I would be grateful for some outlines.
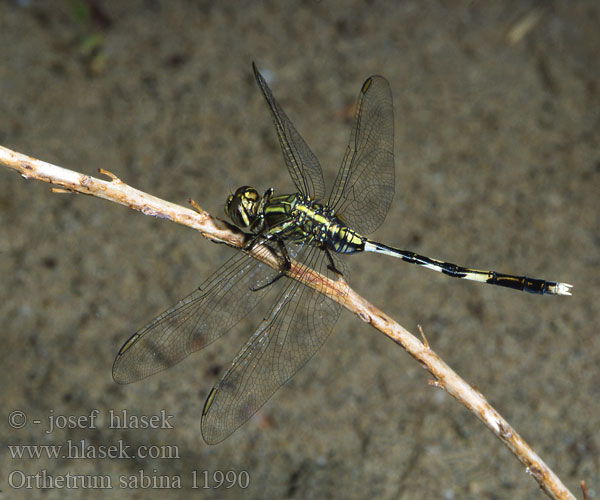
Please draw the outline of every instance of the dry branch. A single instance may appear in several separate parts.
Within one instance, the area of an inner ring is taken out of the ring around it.
[[[343,279],[333,281],[313,271],[299,273],[294,265],[288,273],[294,279],[300,279],[304,284],[324,293],[400,345],[426,369],[434,378],[431,384],[446,391],[478,417],[511,451],[525,467],[525,471],[534,477],[544,492],[552,499],[576,499],[553,472],[510,425],[486,400],[483,395],[460,378],[427,344],[422,342],[384,313],[349,288]],[[66,169],[35,159],[0,146],[0,163],[20,173],[24,178],[40,180],[58,187],[60,192],[69,191],[91,195],[121,204],[145,214],[167,219],[190,227],[199,231],[210,240],[239,248],[244,246],[246,239],[243,232],[224,221],[214,218],[194,204],[196,211],[171,203],[130,187],[114,175],[101,169],[101,173],[111,178],[109,182]],[[249,253],[279,270],[279,263],[275,257],[268,259],[269,252],[259,252],[257,248]]]

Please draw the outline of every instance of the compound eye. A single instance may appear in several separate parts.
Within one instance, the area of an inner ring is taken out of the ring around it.
[[[257,201],[258,203],[260,197],[258,193],[255,189],[250,187],[246,187],[242,193],[240,193],[240,196],[244,199],[245,203],[245,204],[250,205],[257,204]]]
[[[240,203],[236,208],[234,215],[233,220],[239,227],[247,227],[251,224],[248,218],[248,213],[244,207]]]
[[[225,214],[231,218],[231,213],[232,203],[234,199],[234,197],[233,195],[229,195],[225,204],[224,208]]]
[[[243,228],[248,227],[249,223],[246,210],[241,200],[236,198],[233,201],[229,208],[229,212],[228,214],[232,220],[238,227]]]
[[[237,189],[234,195],[229,196],[225,205],[225,212],[238,227],[243,228],[250,227],[256,218],[260,201],[260,197],[255,189],[248,186],[244,186]]]

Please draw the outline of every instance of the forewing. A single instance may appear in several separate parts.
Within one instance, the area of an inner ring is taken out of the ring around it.
[[[332,191],[329,204],[348,225],[362,234],[369,234],[379,227],[385,218],[393,198],[395,185],[394,158],[393,151],[394,131],[393,110],[391,90],[388,81],[380,76],[372,76],[365,81],[358,98],[356,113],[347,149]]]
[[[202,415],[202,433],[206,443],[215,444],[225,439],[262,407],[275,391],[297,372],[323,344],[338,318],[341,306],[317,291],[297,281],[286,277],[286,283],[275,304],[268,315],[235,358],[232,365],[208,396]],[[328,268],[329,260],[323,251],[309,246],[305,254],[300,253],[298,260],[333,279],[337,279],[337,275]],[[346,274],[339,259],[334,256],[336,268]]]
[[[253,62],[253,69],[256,80],[270,108],[284,158],[286,164],[291,177],[298,191],[309,196],[314,200],[323,199],[325,195],[325,185],[322,170],[318,160],[297,131],[276,100],[266,82],[256,67]]]
[[[128,383],[139,380],[165,369],[181,361],[191,353],[205,347],[225,333],[253,309],[268,291],[270,287],[254,290],[267,282],[278,272],[246,254],[239,252],[223,265],[196,290],[153,320],[129,338],[121,348],[113,364],[113,378],[118,383]],[[256,251],[273,252],[266,246],[261,246]]]

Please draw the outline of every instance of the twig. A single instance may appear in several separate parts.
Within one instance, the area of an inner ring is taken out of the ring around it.
[[[436,379],[430,383],[446,391],[472,412],[507,446],[526,468],[526,472],[533,476],[543,490],[551,499],[576,499],[554,473],[509,424],[485,399],[482,394],[464,381],[432,350],[388,316],[349,288],[343,279],[333,281],[313,271],[293,263],[288,274],[331,298],[399,344],[425,368]],[[148,215],[164,218],[190,227],[199,231],[210,240],[242,249],[246,241],[244,233],[225,222],[212,217],[194,202],[194,211],[160,199],[130,187],[113,174],[101,169],[101,173],[110,177],[109,182],[69,170],[29,157],[0,146],[0,163],[19,172],[26,179],[37,179],[59,187],[59,192],[72,191],[95,196],[124,205]],[[278,270],[281,263],[269,252],[262,252],[258,246],[249,253]]]
[[[589,494],[588,491],[587,486],[584,480],[581,480],[580,483],[581,488],[584,496],[584,500],[590,500]]]

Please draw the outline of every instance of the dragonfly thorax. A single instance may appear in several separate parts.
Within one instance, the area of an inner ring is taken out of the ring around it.
[[[242,229],[248,229],[255,234],[265,232],[285,240],[304,241],[317,246],[326,247],[333,251],[341,253],[352,253],[363,250],[365,239],[347,226],[337,217],[333,209],[299,193],[288,194],[273,196],[273,188],[268,189],[261,197],[257,190],[249,186],[241,186],[234,194],[229,196],[225,205],[225,212],[236,225]]]

